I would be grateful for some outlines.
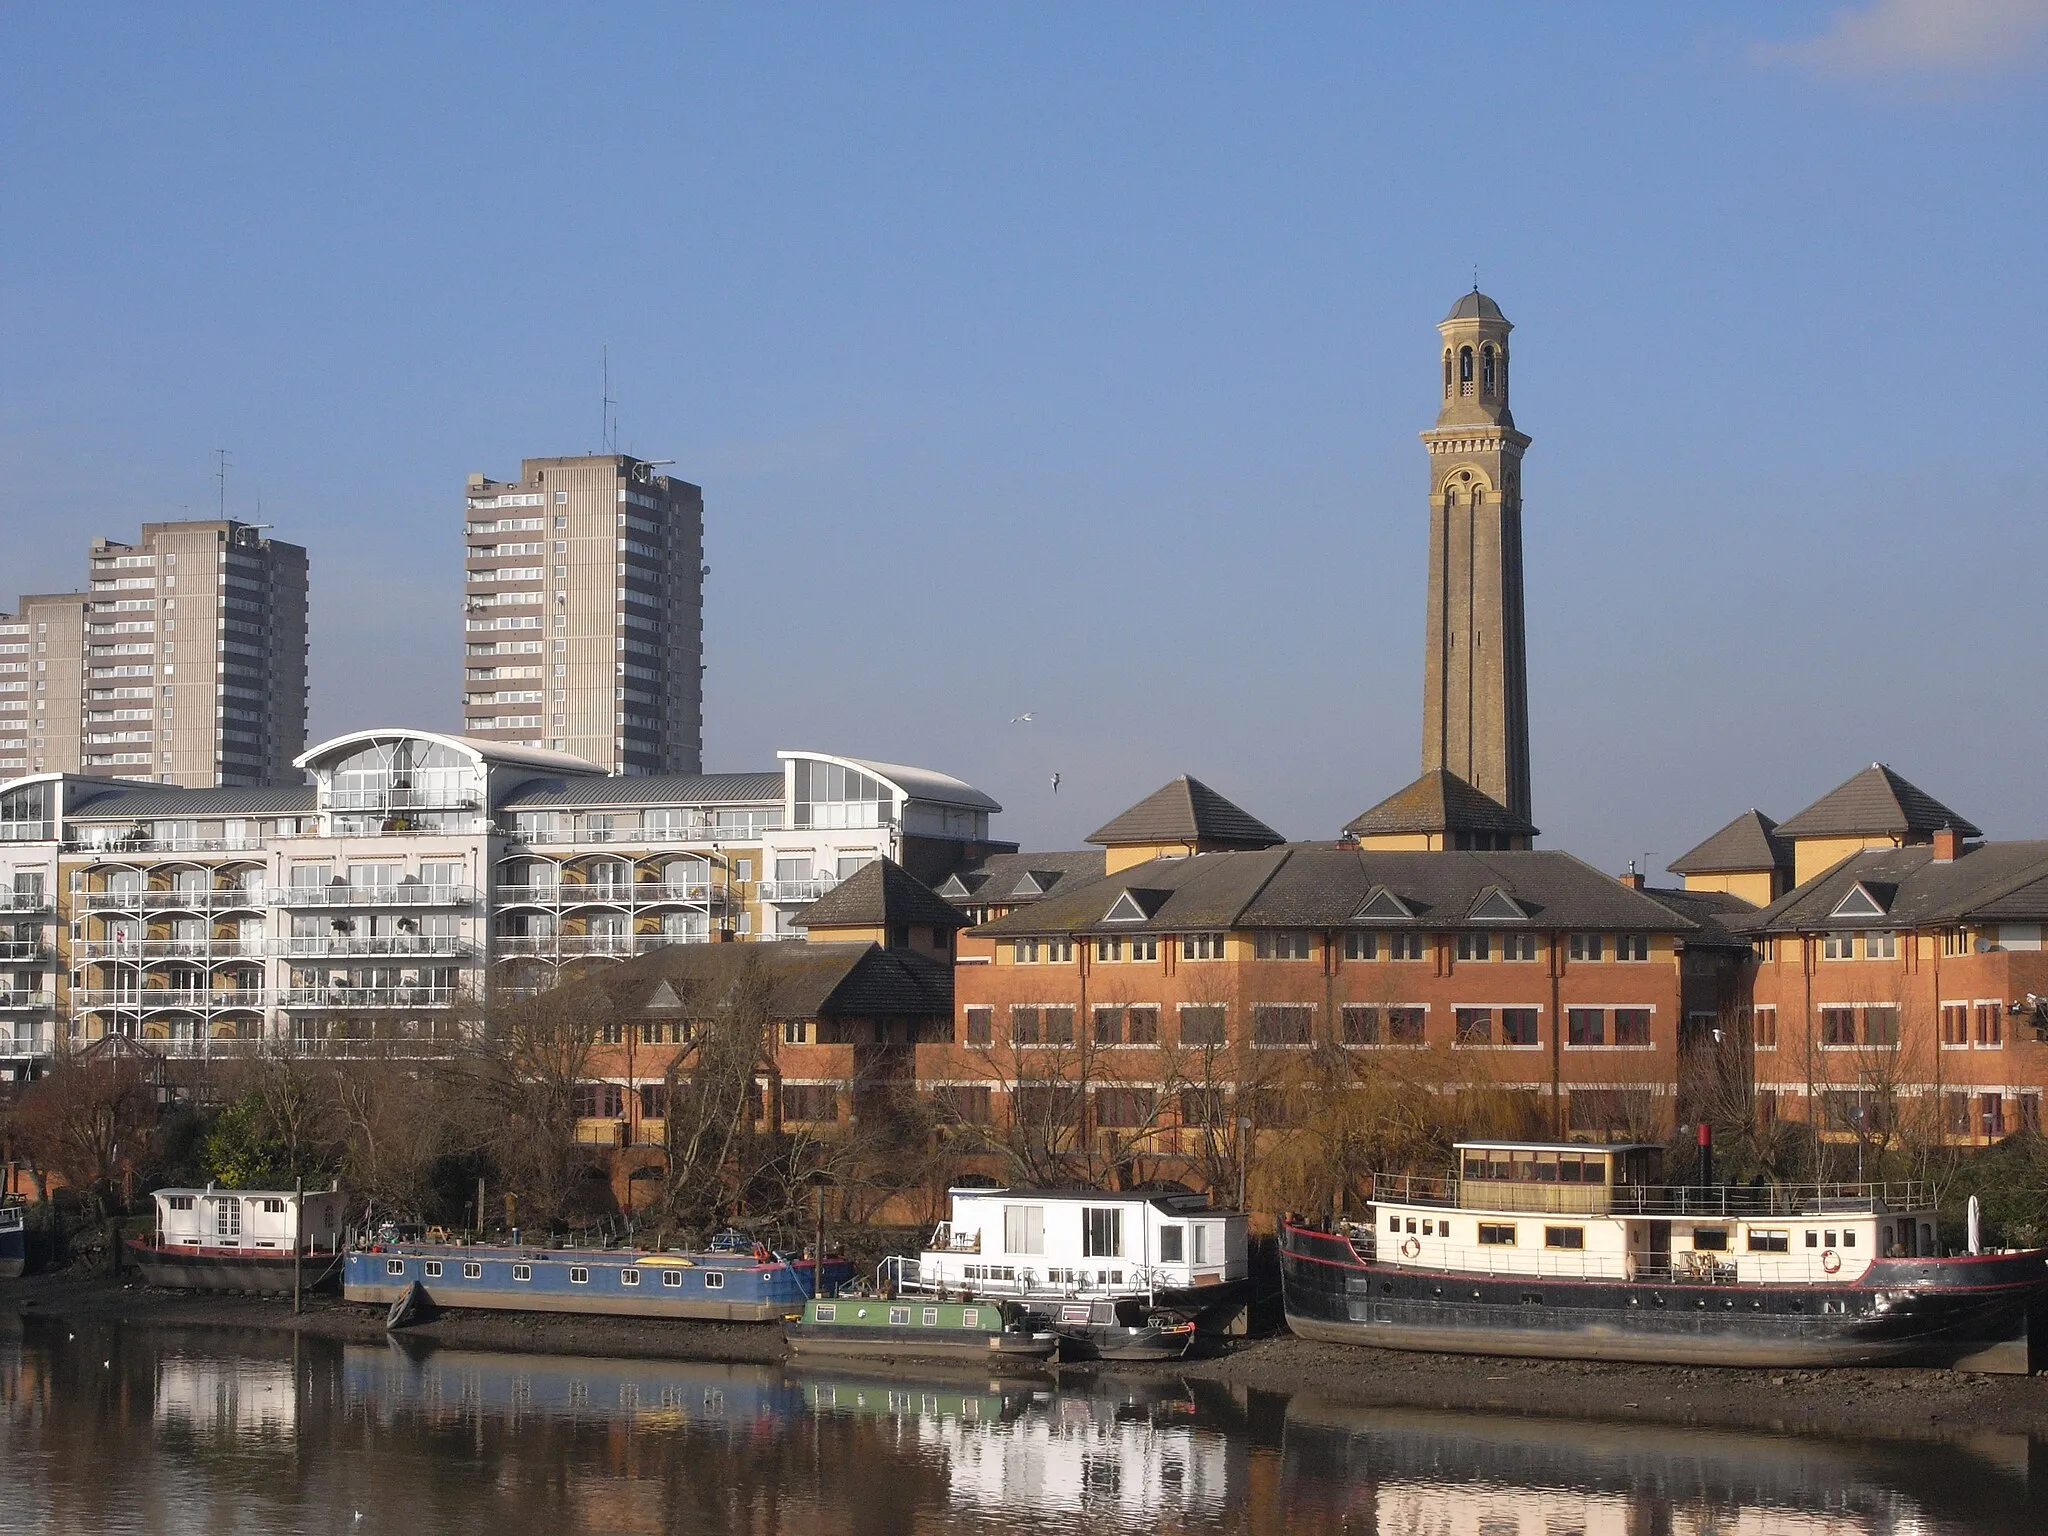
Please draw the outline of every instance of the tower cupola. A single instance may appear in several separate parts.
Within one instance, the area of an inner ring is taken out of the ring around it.
[[[1509,407],[1508,336],[1512,328],[1495,302],[1475,288],[1459,298],[1438,328],[1442,337],[1443,396],[1437,426],[1474,425],[1514,426]]]

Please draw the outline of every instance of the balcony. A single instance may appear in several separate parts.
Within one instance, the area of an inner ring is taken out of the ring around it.
[[[458,1001],[462,995],[458,988],[425,986],[330,986],[308,988],[288,988],[278,994],[278,1005],[290,1009],[333,1009],[447,1007]]]
[[[55,834],[54,822],[42,820],[0,820],[0,842],[52,841]]]
[[[778,811],[733,822],[688,821],[643,828],[511,827],[504,834],[510,841],[526,846],[587,845],[607,844],[657,846],[756,842],[767,832],[782,830],[782,814]]]
[[[196,990],[163,988],[119,989],[92,989],[74,988],[70,996],[73,1009],[80,1011],[116,1010],[149,1012],[166,1010],[208,1012],[263,1009],[269,1005],[270,994],[259,988]]]
[[[396,812],[419,810],[474,811],[480,807],[476,796],[437,790],[419,790],[399,787],[377,790],[328,790],[321,798],[321,808],[331,811]]]
[[[5,890],[0,888],[0,912],[33,912],[50,910],[52,906],[51,896],[39,888],[31,891]]]
[[[214,960],[261,958],[265,953],[264,941],[260,939],[230,938],[176,938],[135,940],[113,939],[75,941],[71,947],[72,964],[177,959]]]
[[[471,941],[456,937],[399,934],[370,936],[340,935],[291,936],[269,940],[269,953],[293,959],[322,959],[334,957],[454,958],[467,957],[475,951]]]
[[[25,1021],[15,1021],[10,1023],[0,1023],[0,1059],[49,1055],[55,1051],[55,1028],[53,1024],[37,1024]]]
[[[840,881],[835,877],[820,877],[806,880],[764,880],[759,882],[757,888],[761,900],[776,903],[806,903],[816,900],[834,888]]]
[[[321,886],[290,887],[265,892],[269,905],[293,908],[428,906],[468,906],[476,903],[478,895],[475,889],[465,886],[406,884],[375,886],[350,886],[341,883]]]
[[[528,956],[558,957],[595,956],[625,957],[672,945],[709,942],[709,932],[690,934],[655,933],[579,935],[517,935],[499,936],[493,940],[494,953],[501,958]]]
[[[672,905],[723,905],[727,898],[722,881],[651,882],[567,883],[542,886],[499,886],[492,896],[497,905],[537,905],[556,907],[590,904],[627,906]]]
[[[40,941],[0,941],[0,964],[38,964],[47,962],[50,955],[49,947]]]
[[[258,888],[215,889],[211,888],[182,889],[88,890],[77,893],[77,903],[87,910],[145,911],[160,910],[212,911],[238,908],[253,909],[266,905],[266,892]]]
[[[53,1006],[53,996],[47,992],[8,989],[0,991],[0,1010],[11,1011],[23,1011],[49,1009]]]
[[[101,853],[124,855],[135,853],[175,854],[179,853],[262,852],[266,845],[265,839],[255,836],[208,838],[195,838],[140,836],[120,836],[108,837],[71,835],[65,838],[63,845],[66,852]]]

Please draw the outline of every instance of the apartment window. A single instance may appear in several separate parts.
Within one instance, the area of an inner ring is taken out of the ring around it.
[[[1777,1010],[1775,1006],[1760,1006],[1755,1009],[1752,1016],[1752,1043],[1755,1050],[1777,1049],[1778,1041],[1778,1027]]]
[[[1075,1008],[1071,1006],[1047,1006],[1039,1010],[1044,1042],[1049,1045],[1070,1045],[1074,1043]]]
[[[2003,1096],[1997,1093],[1986,1093],[1979,1096],[1977,1133],[1986,1137],[2000,1137],[2006,1134]]]
[[[1044,941],[1043,958],[1048,963],[1070,963],[1073,959],[1073,944],[1070,938],[1052,938]]]
[[[1999,1048],[2002,1044],[2002,1030],[2003,1006],[1999,1001],[1979,1002],[1975,1005],[1975,1029],[1973,1042],[1974,1048],[1985,1049]]]
[[[1618,1046],[1644,1047],[1651,1045],[1651,1010],[1640,1008],[1616,1008],[1614,1012],[1614,1043]]]
[[[1601,1046],[1605,1044],[1605,1013],[1603,1009],[1574,1007],[1567,1010],[1566,1018],[1567,1030],[1566,1042],[1568,1046],[1581,1047]]]
[[[1180,957],[1184,960],[1201,960],[1222,959],[1224,955],[1224,935],[1220,933],[1183,934],[1180,940]]]
[[[1824,960],[1849,960],[1855,958],[1855,935],[1851,933],[1825,935],[1822,942],[1822,952]]]
[[[1848,1007],[1823,1007],[1821,1011],[1822,1033],[1822,1043],[1824,1047],[1846,1047],[1855,1045],[1855,1009]]]
[[[1099,962],[1116,962],[1122,959],[1122,941],[1119,937],[1110,936],[1097,938],[1094,942],[1094,958]]]
[[[1970,1042],[1969,1021],[1970,1006],[1965,1003],[1945,1003],[1940,1006],[1940,1044],[1945,1048],[1967,1048]]]
[[[1752,951],[1754,959],[1761,964],[1773,961],[1775,956],[1775,940],[1767,937],[1752,941]]]
[[[1026,964],[1037,963],[1040,958],[1040,941],[1034,938],[1015,940],[1013,946],[1013,959],[1015,964]]]
[[[1649,960],[1649,941],[1647,935],[1635,934],[1616,935],[1615,946],[1615,957],[1616,961],[1643,962]]]
[[[1125,1010],[1126,1043],[1133,1045],[1156,1045],[1159,1039],[1158,1022],[1159,1011],[1156,1005],[1129,1005]]]
[[[1598,934],[1572,934],[1569,943],[1569,956],[1572,961],[1600,961],[1603,957],[1604,948],[1602,936]]]
[[[1530,962],[1538,959],[1538,941],[1535,933],[1511,932],[1501,936],[1502,956],[1504,960],[1516,962]]]
[[[1862,1009],[1862,1042],[1866,1047],[1881,1048],[1897,1048],[1900,1043],[1899,1008],[1894,1005],[1874,1005]]]
[[[1260,931],[1255,938],[1255,957],[1264,960],[1306,960],[1311,958],[1311,944],[1309,935],[1304,932],[1274,932]]]
[[[1389,936],[1389,945],[1391,958],[1398,961],[1420,961],[1426,958],[1426,936],[1420,932],[1398,932]]]
[[[992,1042],[992,1031],[993,1007],[986,1005],[970,1005],[965,1008],[965,1040],[971,1046],[989,1046]]]
[[[1226,1043],[1226,1005],[1205,1004],[1201,1005],[1183,1005],[1179,1011],[1181,1044],[1189,1046],[1220,1046]]]
[[[1093,1022],[1092,1039],[1097,1046],[1117,1046],[1123,1044],[1124,1009],[1117,1005],[1097,1005],[1093,1010]]]
[[[1483,1045],[1492,1042],[1492,1010],[1486,1008],[1460,1007],[1455,1009],[1455,1040],[1458,1045]]]
[[[1378,935],[1370,932],[1352,932],[1345,935],[1343,957],[1348,960],[1375,960],[1379,958]]]
[[[1035,1045],[1041,1043],[1040,1009],[1034,1005],[1011,1005],[1010,1010],[1012,1043],[1018,1045]]]
[[[1539,1042],[1539,1014],[1536,1008],[1503,1008],[1501,1012],[1501,1035],[1503,1044],[1509,1046],[1536,1046]]]
[[[992,1090],[986,1086],[948,1085],[934,1089],[934,1097],[940,1107],[958,1121],[965,1124],[984,1125],[991,1123],[993,1116]]]
[[[1488,961],[1491,957],[1490,935],[1483,933],[1462,933],[1458,936],[1457,957],[1460,961]]]
[[[1383,1014],[1387,1044],[1395,1046],[1422,1046],[1425,1042],[1426,1010],[1419,1006],[1388,1007]]]
[[[1254,1046],[1272,1047],[1311,1044],[1313,1027],[1313,1009],[1310,1005],[1287,1004],[1256,1004],[1252,1011],[1252,1036]]]
[[[787,1019],[783,1026],[783,1044],[788,1045],[798,1045],[810,1043],[809,1021],[801,1019]],[[663,1030],[664,1026],[658,1025],[646,1026],[646,1030]]]
[[[1897,936],[1895,931],[1869,931],[1864,936],[1864,953],[1866,959],[1896,959],[1897,947]]]
[[[1158,961],[1158,940],[1156,936],[1132,936],[1128,942],[1130,960],[1134,962],[1143,961]]]
[[[1944,956],[1953,957],[1971,953],[1968,931],[1962,928],[1952,928],[1943,931],[1942,939]]]
[[[1340,1037],[1343,1044],[1349,1046],[1374,1046],[1381,1044],[1381,1023],[1380,1010],[1376,1007],[1357,1005],[1346,1005],[1340,1011]]]
[[[834,1123],[838,1117],[837,1091],[832,1084],[799,1084],[783,1083],[780,1093],[781,1115],[784,1122],[813,1123]]]

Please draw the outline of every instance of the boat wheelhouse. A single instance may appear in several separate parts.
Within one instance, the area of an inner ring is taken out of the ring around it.
[[[149,1239],[130,1240],[128,1251],[149,1284],[173,1288],[290,1293],[295,1283],[308,1288],[331,1279],[340,1261],[342,1198],[337,1191],[251,1190],[209,1187],[169,1188],[154,1191],[155,1231]]]
[[[1456,1146],[1457,1168],[1445,1177],[1377,1177],[1364,1220],[1319,1227],[1288,1221],[1281,1234],[1283,1289],[1289,1325],[1303,1336],[1383,1346],[1447,1351],[1768,1366],[1923,1360],[2001,1370],[2030,1369],[2031,1316],[2048,1298],[2048,1252],[1942,1255],[1934,1193],[1925,1184],[1686,1185],[1664,1182],[1661,1147],[1648,1144],[1473,1142]]]

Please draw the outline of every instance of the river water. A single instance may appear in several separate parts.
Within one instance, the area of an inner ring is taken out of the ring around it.
[[[1861,1442],[1472,1413],[1357,1408],[1201,1383],[1093,1380],[991,1382],[985,1375],[934,1369],[902,1374],[346,1345],[263,1333],[0,1318],[0,1532],[346,1533],[350,1535],[740,1533],[865,1536],[1096,1531],[1245,1532],[1269,1536],[1911,1536],[2048,1531],[2048,1445],[1994,1431],[1953,1442]]]

